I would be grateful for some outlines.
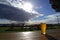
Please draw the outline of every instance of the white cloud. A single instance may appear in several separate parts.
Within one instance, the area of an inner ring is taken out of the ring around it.
[[[0,24],[10,24],[10,21],[9,20],[1,19],[0,20]]]
[[[47,18],[43,20],[45,23],[50,24],[54,24],[58,23],[58,20],[60,23],[60,13],[55,13],[57,14],[51,14],[53,15],[44,16]],[[57,21],[57,17],[58,15],[58,19]]]
[[[25,25],[32,25],[36,24],[45,23],[44,20],[30,20],[26,22],[25,21]]]
[[[0,4],[3,4],[11,6],[11,4],[5,0],[0,0]]]
[[[34,21],[30,20],[24,23],[26,24],[24,25],[28,25],[39,24],[38,22],[33,20]]]
[[[47,18],[56,18],[56,16],[60,16],[60,13],[55,13],[57,14],[51,14],[53,15],[44,16]]]
[[[0,19],[0,24],[6,24],[17,23],[17,21],[13,21],[5,19]]]
[[[23,8],[23,4],[27,3],[23,0],[0,0],[0,3],[9,5],[17,8],[21,8],[19,9]],[[33,10],[33,7],[31,11],[30,9],[31,14],[36,14],[40,16],[43,16],[43,14],[38,13],[38,12]],[[43,8],[41,6],[39,7],[35,7],[38,8]],[[9,3],[10,4],[8,4],[8,3]]]
[[[34,10],[31,10],[31,13],[27,14],[27,13],[22,13],[22,14],[19,12],[18,11],[12,11],[12,9],[10,10],[9,9],[5,9],[5,11],[8,10],[8,12],[6,13],[7,14],[3,13],[3,15],[1,14],[0,15],[2,15],[2,16],[6,16],[6,15],[9,16],[7,13],[9,12],[9,14],[11,14],[11,15],[14,14],[15,16],[12,17],[10,17],[10,19],[14,19],[14,20],[20,20],[20,19],[22,20],[21,17],[25,17],[23,18],[26,21],[26,20],[30,20],[30,17],[32,19],[40,16],[44,16],[44,14],[42,14]],[[18,8],[18,9],[21,9],[22,8],[22,5],[25,1],[22,0],[0,0],[0,4],[5,4],[6,5],[12,6]],[[0,23],[4,24],[3,23],[13,23],[13,22],[16,23],[16,21],[12,21],[12,20],[0,20]],[[32,23],[35,23],[35,21],[28,21],[28,23],[30,22],[32,24]],[[23,23],[20,21],[20,23]],[[16,15],[16,13],[18,14]],[[24,14],[24,16],[22,14]],[[6,17],[3,17],[6,18]],[[15,16],[17,16],[15,17]],[[9,17],[8,18],[9,19]],[[17,17],[17,19],[16,18]],[[37,8],[38,8],[38,7]],[[40,8],[41,8],[41,7]],[[3,10],[2,10],[3,11]],[[20,14],[21,14],[21,15]],[[20,16],[19,15],[20,15]],[[21,16],[22,15],[22,16]],[[19,17],[20,17],[20,18]],[[15,18],[15,19],[14,19]],[[26,19],[26,20],[25,19]],[[37,23],[38,23],[38,22]]]
[[[51,14],[53,15],[44,16],[47,18],[42,20],[37,20],[33,21],[35,20],[30,20],[26,22],[24,22],[28,25],[36,24],[45,23],[50,24],[54,24],[59,23],[57,21],[57,17],[56,17],[57,15],[60,22],[60,14],[58,13],[55,14]],[[6,20],[5,22],[7,22]]]
[[[57,23],[57,17],[55,16],[59,16],[58,19],[59,17],[59,21],[60,19],[60,13],[55,13],[57,14],[53,14],[51,15],[45,16],[46,19],[35,21],[29,21],[27,22],[34,23],[39,23],[43,22],[51,24],[52,22],[52,24]],[[26,2],[22,0],[0,0],[0,3],[9,5],[14,7],[22,9],[20,8],[22,8],[22,4]],[[44,16],[44,14],[41,14],[34,10],[31,10],[31,13],[29,15],[34,15],[31,17],[36,18],[34,17]],[[42,8],[42,6],[38,7],[34,7],[37,9]],[[28,17],[29,17],[30,16],[28,16]],[[30,19],[29,18],[29,20],[30,20]]]
[[[44,17],[47,19],[37,20],[33,20],[29,21],[34,23],[32,24],[38,24],[42,23],[53,24],[57,24],[59,20],[59,24],[60,22],[60,13],[55,13],[57,14],[54,14],[50,15]],[[58,15],[58,21],[57,19],[56,15],[57,17]]]
[[[23,5],[23,4],[27,3],[26,2],[22,0],[19,0],[15,1],[13,0],[14,1],[12,2],[11,2],[12,0],[8,0],[9,3],[11,3],[12,7],[13,6],[21,9],[22,7],[24,10]],[[33,7],[32,10],[29,11],[30,10],[28,10],[30,13],[31,14],[38,15],[35,17],[42,16],[44,15],[39,13],[38,12],[33,10]],[[43,8],[41,7],[35,7],[38,8]]]
[[[35,9],[40,9],[44,7],[41,6],[36,6]]]

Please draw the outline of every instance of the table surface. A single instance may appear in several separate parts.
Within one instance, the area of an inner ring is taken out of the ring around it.
[[[47,30],[47,34],[46,35],[42,35],[41,32],[42,31],[35,31],[23,32],[10,32],[4,33],[0,33],[0,40],[60,40],[60,29],[53,29],[51,30]]]

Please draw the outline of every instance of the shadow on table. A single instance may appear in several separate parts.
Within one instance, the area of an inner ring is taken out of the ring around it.
[[[57,39],[47,34],[44,36],[49,40],[57,40]]]

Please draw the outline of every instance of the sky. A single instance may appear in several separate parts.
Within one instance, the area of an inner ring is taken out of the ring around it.
[[[23,22],[24,23],[25,22],[33,24],[34,23],[39,24],[37,23],[41,23],[44,22],[42,23],[52,24],[59,23],[57,21],[57,17],[55,16],[58,16],[59,21],[60,19],[60,13],[55,11],[51,6],[51,3],[50,5],[49,0],[0,0],[0,23],[3,23],[1,24],[6,23],[4,24],[9,23],[15,22],[13,23],[19,22]],[[3,4],[5,5],[2,5]]]

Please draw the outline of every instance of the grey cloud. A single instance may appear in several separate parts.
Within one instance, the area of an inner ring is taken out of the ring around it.
[[[32,14],[32,16],[30,13],[23,11],[25,10],[20,9],[10,6],[2,4],[0,4],[0,17],[1,19],[5,19],[17,21],[23,21],[21,22],[27,21],[31,18],[36,17],[36,14]]]
[[[0,0],[0,4],[10,5],[11,7],[11,4],[6,0]]]

